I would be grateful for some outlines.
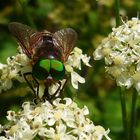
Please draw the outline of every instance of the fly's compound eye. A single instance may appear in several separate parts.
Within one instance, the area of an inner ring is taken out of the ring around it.
[[[45,60],[41,60],[36,63],[33,67],[32,72],[33,76],[40,80],[45,80],[47,76],[48,77],[49,76],[50,68],[50,60],[48,59],[43,59]]]
[[[61,61],[53,59],[41,59],[43,60],[39,60],[33,67],[32,72],[33,76],[40,80],[44,80],[47,79],[48,76],[50,76],[55,80],[60,80],[64,79],[65,75],[65,69],[64,65]]]
[[[57,80],[61,80],[64,79],[65,73],[65,69],[64,65],[61,61],[57,60],[51,60],[51,67],[50,71],[51,75],[53,78],[53,79]]]

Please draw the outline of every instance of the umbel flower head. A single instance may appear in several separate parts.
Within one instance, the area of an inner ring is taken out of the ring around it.
[[[35,138],[41,139],[58,140],[100,140],[104,137],[109,140],[111,139],[108,136],[109,130],[105,131],[105,129],[101,126],[95,126],[91,120],[86,117],[89,113],[89,112],[86,106],[84,108],[80,109],[75,102],[74,102],[69,98],[64,98],[63,101],[59,98],[58,98],[54,100],[52,104],[51,104],[47,101],[43,103],[37,104],[39,105],[33,104],[29,102],[24,102],[22,106],[23,107],[22,111],[17,112],[17,113],[13,111],[8,111],[8,115],[7,118],[9,122],[6,127],[1,125],[0,126],[0,130],[1,132],[5,132],[5,136],[0,136],[0,140],[31,140]]]
[[[23,73],[29,71],[31,71],[31,66],[28,64],[29,60],[25,54],[21,53],[17,54],[16,56],[8,57],[7,60],[7,64],[1,64],[0,62],[0,94],[3,91],[7,90],[11,88],[13,84],[12,80],[16,80],[15,79],[21,82],[24,82],[24,78],[22,77],[21,72]]]
[[[25,82],[25,79],[23,78],[23,74],[32,71],[32,66],[31,66],[29,58],[20,50],[20,53],[15,56],[9,57],[8,56],[7,63],[8,64],[0,64],[0,92],[4,91],[2,90],[7,90],[11,88],[12,86],[12,81],[15,79],[19,81],[20,82]],[[76,89],[78,89],[78,83],[85,83],[85,79],[82,77],[76,72],[73,70],[76,69],[81,70],[81,63],[82,61],[84,65],[89,66],[90,66],[89,62],[90,58],[85,54],[82,53],[82,50],[77,47],[75,47],[71,53],[68,59],[64,64],[66,69],[67,73],[71,75],[71,80],[72,86]],[[57,88],[57,84],[52,86],[51,86],[49,91],[55,91]],[[62,79],[62,84],[64,83]],[[49,93],[52,94],[54,93]]]
[[[103,58],[105,59],[106,71],[107,73],[113,77],[116,81],[118,86],[129,88],[132,86],[134,86],[139,93],[140,89],[140,20],[137,18],[132,18],[132,19],[128,21],[123,23],[123,25],[122,25],[117,28],[113,28],[111,33],[105,38],[97,48],[93,54],[95,60],[99,60]]]

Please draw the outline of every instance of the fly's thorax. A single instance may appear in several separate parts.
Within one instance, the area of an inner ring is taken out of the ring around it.
[[[32,49],[33,59],[37,60],[35,59],[39,58],[49,58],[49,56],[53,56],[57,59],[61,60],[62,56],[62,53],[59,47],[55,45],[53,41],[52,34],[44,34],[43,37],[42,35],[38,41],[36,41],[35,45],[32,45],[35,47],[31,47],[34,49]]]
[[[61,61],[56,59],[52,59],[44,58],[45,59],[41,59],[36,62],[33,66],[32,71],[33,76],[38,79],[41,80],[47,80],[48,78],[48,81],[51,77],[53,80],[62,80],[64,78],[65,74],[65,69],[64,65]]]

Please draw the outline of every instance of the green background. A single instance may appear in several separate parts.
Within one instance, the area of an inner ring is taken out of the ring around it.
[[[98,46],[102,39],[108,35],[112,31],[112,27],[115,27],[115,4],[114,0],[59,0],[61,1],[55,0],[0,0],[0,63],[6,63],[6,57],[18,54],[17,53],[17,44],[15,40],[9,32],[7,27],[9,22],[15,21],[23,23],[28,25],[41,31],[45,29],[49,31],[54,32],[61,28],[68,27],[72,27],[77,31],[78,35],[78,39],[77,46],[83,50],[83,52],[88,54],[91,58],[90,64],[93,66],[90,68],[82,66],[82,71],[78,71],[86,80],[86,84],[79,84],[79,89],[77,90],[74,89],[69,81],[64,91],[64,95],[72,98],[78,103],[81,108],[85,105],[89,107],[90,113],[89,117],[96,125],[100,125],[107,129],[109,128],[111,132],[110,132],[109,136],[114,140],[123,140],[124,138],[121,115],[120,94],[120,89],[116,86],[115,81],[106,76],[104,65],[104,60],[96,61],[93,58],[93,52]],[[6,111],[11,109],[18,110],[23,102],[24,101],[32,100],[34,95],[30,92],[27,92],[28,88],[26,84],[22,84],[15,81],[14,82],[13,88],[7,91],[0,94],[0,123],[3,124],[6,122]],[[139,0],[121,0],[120,7],[120,13],[123,17],[127,16],[129,20],[133,17],[137,17],[138,13],[140,10],[140,4]],[[140,114],[140,102],[138,99],[137,106],[137,119],[135,133],[136,140],[140,140],[140,122],[139,118]],[[127,101],[127,111],[130,112],[130,106],[132,94],[132,89],[126,91]]]

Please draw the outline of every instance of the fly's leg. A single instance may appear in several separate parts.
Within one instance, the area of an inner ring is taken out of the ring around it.
[[[60,91],[61,87],[61,82],[60,81],[58,82],[59,86],[55,92],[50,98],[51,100],[55,98],[58,92]]]
[[[67,78],[65,80],[66,80],[63,85],[62,84],[60,81],[58,82],[59,86],[58,89],[55,91],[55,93],[51,96],[51,100],[54,99],[59,91],[59,96],[61,96],[62,99],[62,94],[61,93],[62,93],[65,87],[67,82]],[[62,86],[62,87],[61,87]]]
[[[50,101],[49,90],[48,92],[49,89],[47,84],[45,87],[44,93],[42,98],[44,102],[46,100]]]
[[[63,98],[63,94],[62,93],[67,83],[68,79],[69,78],[65,78],[65,81],[61,89],[60,88],[60,92],[61,100]]]
[[[58,93],[59,93],[59,97],[60,96],[64,89],[66,85],[68,78],[65,78],[65,83],[64,81],[63,86],[61,82],[62,81],[58,81],[59,86],[58,87],[54,94],[52,95],[49,94],[49,87],[50,86],[46,85],[45,86],[44,94],[42,98],[44,101],[47,100],[51,103],[55,98]],[[62,96],[61,97],[62,99]]]
[[[61,86],[61,82],[60,81],[58,82],[59,86],[53,95],[50,95],[49,92],[49,86],[47,84],[45,88],[43,97],[42,97],[44,101],[47,100],[51,103],[53,99],[54,99],[56,95],[60,90]]]
[[[35,96],[34,100],[36,103],[36,99],[40,96],[38,96],[39,92],[39,85],[38,81],[34,78],[31,72],[27,72],[29,73],[24,73],[23,75],[25,80],[33,92],[34,94],[34,98]],[[33,82],[35,82],[37,89],[36,91],[33,86],[27,77],[31,75],[32,76]]]

